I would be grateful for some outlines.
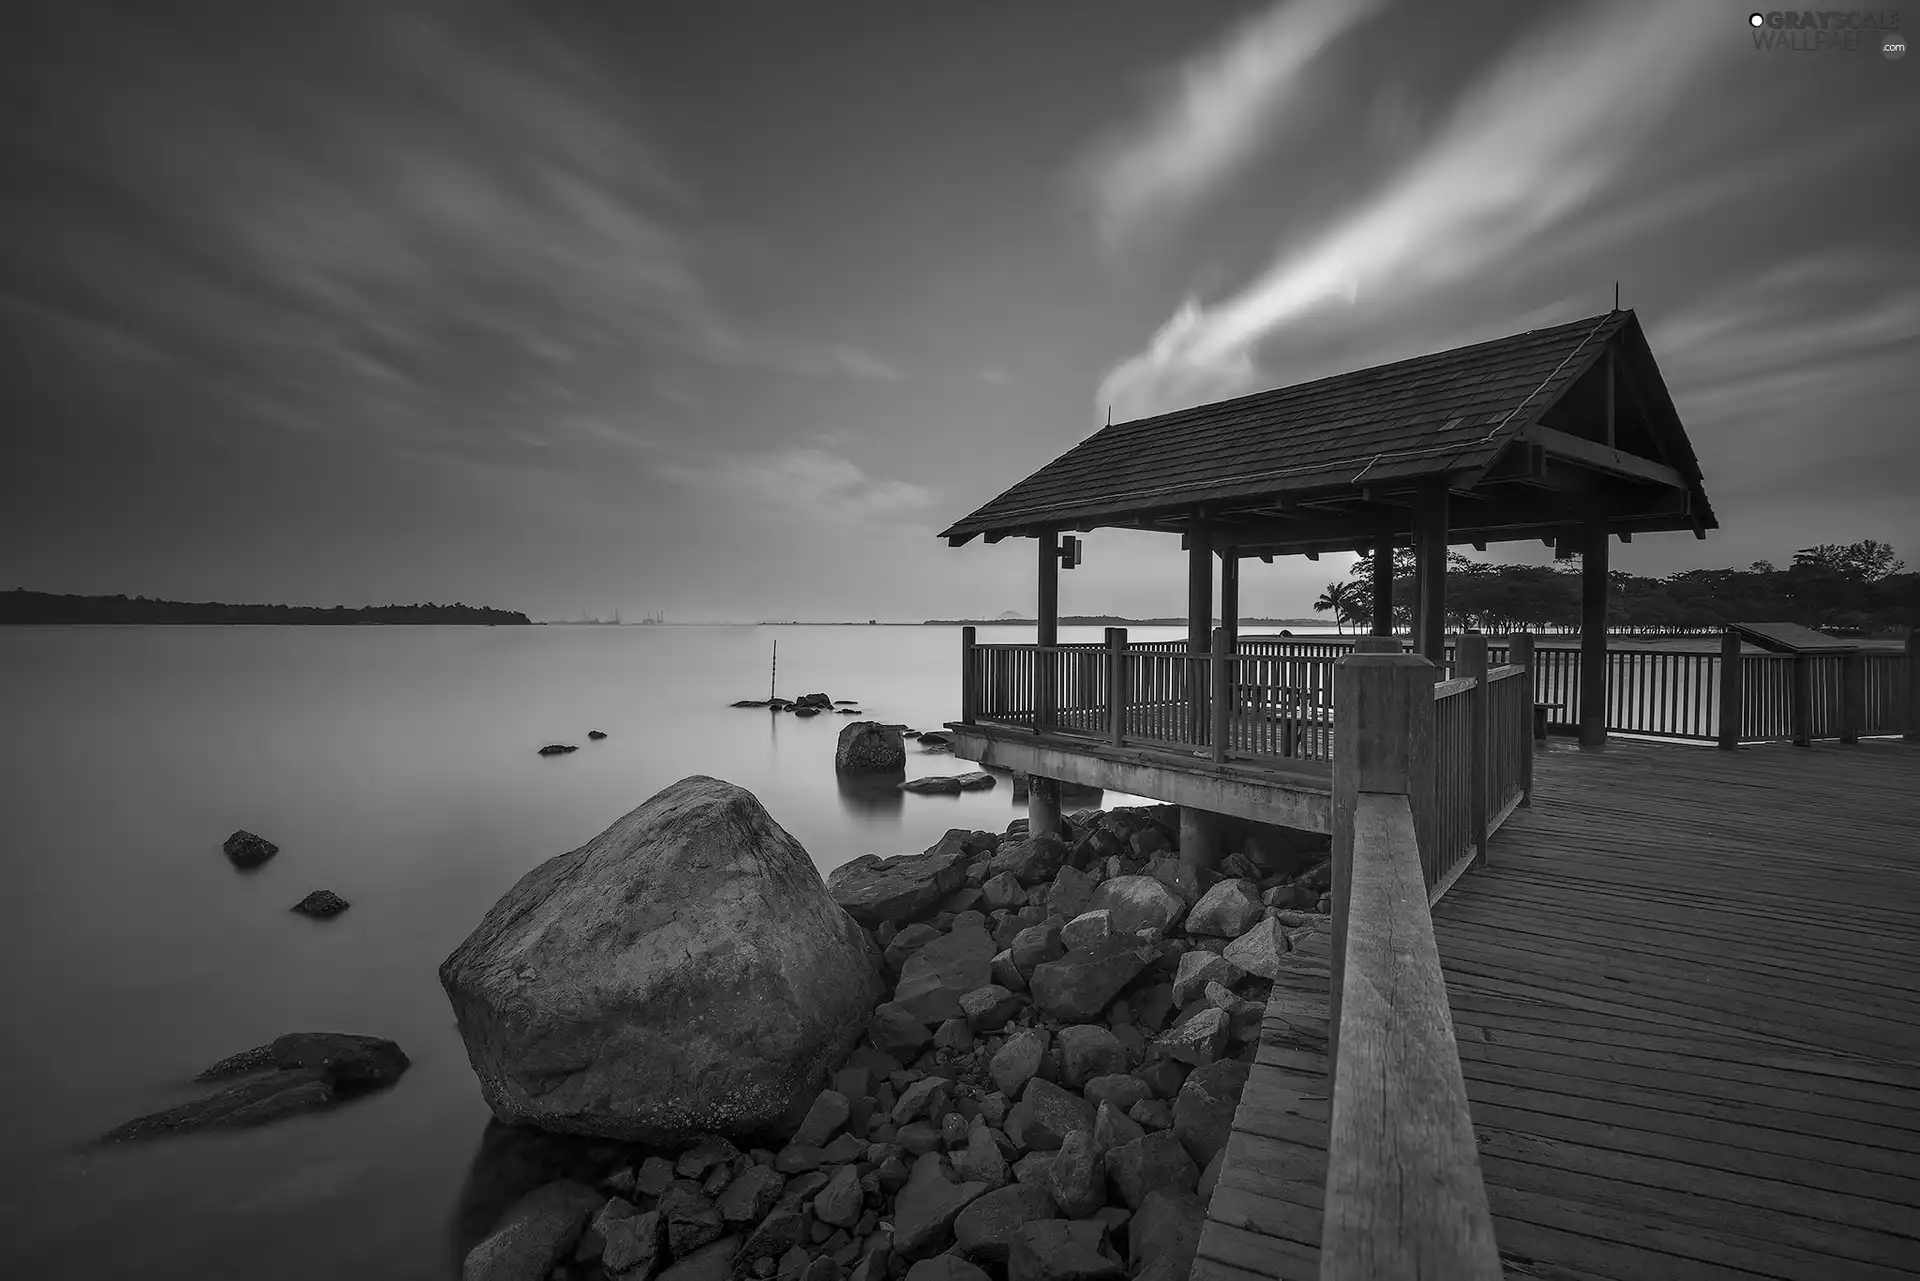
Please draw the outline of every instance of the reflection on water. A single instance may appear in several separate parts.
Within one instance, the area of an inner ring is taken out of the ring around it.
[[[884,816],[898,816],[903,809],[906,795],[898,786],[907,776],[905,768],[882,774],[836,774],[836,783],[843,807],[853,818],[868,819]]]

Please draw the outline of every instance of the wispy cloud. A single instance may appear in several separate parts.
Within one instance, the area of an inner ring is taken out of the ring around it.
[[[1222,42],[1185,62],[1158,94],[1148,116],[1101,148],[1082,170],[1103,236],[1112,244],[1141,223],[1186,210],[1256,157],[1281,120],[1281,109],[1295,92],[1311,64],[1331,42],[1382,7],[1383,0],[1284,0],[1231,32]]]
[[[826,355],[847,375],[858,380],[892,382],[901,381],[902,376],[899,371],[870,352],[858,347],[847,345],[832,345],[827,348]]]
[[[1440,132],[1369,200],[1298,251],[1286,254],[1232,296],[1214,304],[1184,303],[1141,352],[1108,373],[1097,399],[1132,417],[1247,390],[1257,382],[1256,350],[1289,327],[1333,305],[1396,304],[1458,282],[1501,255],[1513,254],[1579,210],[1625,165],[1689,83],[1714,35],[1724,33],[1723,16],[1712,6],[1681,6],[1640,1],[1608,5],[1553,22],[1520,43],[1463,97]]]
[[[683,457],[656,461],[651,469],[663,479],[693,487],[739,505],[744,511],[773,507],[789,515],[796,511],[839,524],[918,513],[932,505],[935,496],[926,488],[903,481],[869,475],[859,464],[829,448],[809,447],[699,459]]]
[[[995,387],[1007,387],[1012,381],[1010,375],[1003,370],[993,367],[981,368],[978,375],[981,381]]]

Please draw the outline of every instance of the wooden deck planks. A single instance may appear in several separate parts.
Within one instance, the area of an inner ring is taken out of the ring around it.
[[[1583,1281],[1601,1278],[1766,1277],[1789,1281],[1920,1276],[1920,897],[1920,747],[1886,741],[1805,749],[1768,745],[1732,752],[1616,740],[1603,752],[1545,751],[1536,760],[1536,801],[1493,838],[1490,866],[1464,877],[1435,909],[1435,926],[1502,1255],[1509,1275]],[[1312,1274],[1325,1165],[1326,967],[1306,957],[1277,983],[1195,1269],[1219,1281]]]

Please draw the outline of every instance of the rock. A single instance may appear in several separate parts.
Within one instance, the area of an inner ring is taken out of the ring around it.
[[[1148,1265],[1171,1262],[1177,1264],[1183,1277],[1192,1263],[1206,1218],[1206,1202],[1191,1191],[1161,1187],[1153,1190],[1143,1198],[1129,1224],[1128,1268],[1138,1276]]]
[[[224,853],[236,867],[247,869],[257,867],[278,852],[279,846],[252,832],[243,829],[236,831],[226,839],[222,847]]]
[[[1007,987],[996,984],[988,984],[965,994],[960,1001],[963,1016],[969,1028],[977,1032],[997,1032],[1020,1008],[1021,1002]]]
[[[1145,1099],[1133,1105],[1128,1111],[1128,1117],[1146,1130],[1153,1131],[1170,1129],[1173,1123],[1172,1108],[1162,1099]]]
[[[1277,920],[1263,919],[1255,923],[1225,948],[1222,957],[1246,973],[1271,981],[1277,978],[1286,963],[1282,960],[1288,949],[1283,927]]]
[[[485,1100],[503,1122],[670,1147],[710,1133],[743,1136],[791,1128],[834,1067],[846,1060],[885,988],[878,956],[869,938],[832,900],[806,852],[744,788],[695,775],[660,792],[585,846],[549,860],[522,877],[439,968]]]
[[[1050,1166],[1054,1154],[1050,1152],[1031,1152],[1013,1163],[1012,1172],[1016,1181],[1023,1186],[1046,1186],[1046,1173]]]
[[[636,1179],[636,1190],[646,1196],[659,1197],[672,1182],[674,1177],[674,1163],[660,1157],[648,1157],[641,1164]]]
[[[836,773],[849,774],[889,773],[904,770],[906,757],[900,732],[876,722],[863,720],[847,723],[838,736],[835,755]]]
[[[1047,902],[1050,912],[1069,920],[1085,911],[1090,897],[1098,883],[1091,875],[1070,865],[1061,868],[1053,880]]]
[[[982,898],[987,911],[1012,910],[1024,906],[1027,900],[1026,892],[1012,872],[1004,870],[989,877],[981,887]]]
[[[1035,1077],[1028,1081],[1021,1102],[1015,1110],[1023,1114],[1023,1138],[1027,1147],[1041,1151],[1056,1151],[1068,1135],[1076,1130],[1091,1131],[1094,1120],[1094,1109],[1081,1097],[1043,1078]]]
[[[783,1198],[746,1237],[739,1251],[740,1262],[746,1266],[759,1259],[776,1259],[799,1244],[807,1235],[809,1221],[798,1205]]]
[[[988,1275],[978,1267],[948,1252],[916,1263],[906,1272],[906,1281],[989,1281]]]
[[[991,962],[996,949],[984,929],[958,929],[923,946],[906,961],[893,1000],[920,1020],[936,1023],[947,1018],[964,1017],[959,997],[991,983]]]
[[[1217,1183],[1220,1172],[1223,1166],[1226,1148],[1222,1148],[1206,1166],[1200,1177],[1198,1191],[1203,1200],[1210,1201]]]
[[[1069,1221],[1060,1218],[1029,1222],[1016,1230],[1009,1243],[1008,1281],[1125,1281],[1126,1273],[1121,1264],[1103,1252],[1107,1227],[1098,1220]]]
[[[884,946],[883,959],[889,972],[896,976],[903,970],[907,960],[923,946],[941,936],[943,932],[929,924],[916,922],[899,929]],[[888,921],[879,926],[881,930],[893,929],[892,921]]]
[[[901,1091],[891,1112],[891,1120],[897,1127],[930,1114],[933,1097],[937,1092],[946,1092],[949,1084],[945,1079],[937,1076],[928,1076],[915,1081]]]
[[[1243,880],[1224,880],[1215,885],[1192,907],[1184,926],[1190,935],[1207,935],[1236,939],[1263,916],[1264,910],[1255,882]]]
[[[548,757],[571,753],[578,750],[577,745],[571,744],[548,744],[538,749],[538,754],[544,757]]]
[[[963,790],[959,776],[928,775],[907,780],[897,784],[898,790],[918,794],[957,795]]]
[[[1106,1201],[1106,1173],[1103,1155],[1089,1130],[1075,1130],[1065,1136],[1049,1168],[1047,1185],[1063,1214],[1073,1218],[1087,1218]]]
[[[821,1147],[848,1121],[851,1114],[851,1102],[846,1096],[833,1089],[824,1089],[816,1096],[800,1126],[792,1135],[791,1142],[797,1145]]]
[[[989,1069],[995,1087],[1009,1097],[1016,1097],[1029,1080],[1036,1075],[1044,1062],[1049,1042],[1048,1032],[1039,1028],[1027,1028],[1013,1034],[992,1058]]]
[[[1025,887],[1051,881],[1065,863],[1069,854],[1068,846],[1057,837],[1042,835],[1002,843],[989,864],[990,873],[1010,872]]]
[[[785,1177],[770,1166],[756,1164],[749,1166],[730,1182],[717,1199],[717,1206],[725,1222],[736,1225],[756,1223],[768,1214],[778,1200],[786,1181]]]
[[[874,1046],[882,1052],[904,1058],[912,1058],[931,1042],[934,1032],[899,1003],[887,1002],[875,1008],[868,1025],[868,1034]]]
[[[1198,1068],[1189,1075],[1175,1102],[1173,1132],[1198,1166],[1204,1166],[1225,1147],[1237,1106],[1249,1072],[1248,1064],[1235,1060],[1225,1060]]]
[[[1061,940],[1062,922],[1052,919],[1038,925],[1029,926],[1016,933],[1009,947],[1015,966],[1024,979],[1030,982],[1033,969],[1039,964],[1056,959],[1064,954],[1065,949]]]
[[[1044,1015],[1065,1022],[1088,1022],[1099,1018],[1108,1004],[1157,957],[1154,950],[1124,939],[1115,939],[1091,949],[1070,952],[1059,959],[1035,966],[1029,980],[1034,1002]]]
[[[851,1227],[859,1218],[863,1209],[863,1192],[859,1181],[860,1173],[857,1166],[850,1164],[840,1167],[827,1184],[816,1196],[813,1204],[816,1217],[823,1222],[839,1227]]]
[[[813,707],[821,709],[830,709],[833,705],[833,700],[824,693],[805,693],[793,702],[795,707]]]
[[[1059,1211],[1045,1182],[1012,1184],[984,1194],[967,1206],[955,1220],[954,1231],[959,1248],[970,1258],[993,1267],[1005,1267],[1012,1235],[1026,1223],[1058,1217]]]
[[[711,1201],[696,1189],[689,1188],[683,1195],[676,1197],[672,1194],[684,1185],[677,1185],[660,1199],[658,1211],[663,1221],[670,1252],[677,1258],[683,1258],[720,1238],[725,1233],[725,1224],[720,1212]]]
[[[601,1261],[606,1270],[623,1281],[646,1281],[663,1261],[664,1235],[661,1217],[657,1212],[640,1212],[629,1203],[615,1198],[609,1202],[592,1221],[592,1229],[600,1235],[602,1242]]]
[[[954,776],[962,791],[971,791],[986,790],[996,786],[997,780],[992,774],[982,771],[973,771]]]
[[[919,734],[919,740],[923,745],[932,747],[937,746],[941,747],[950,746],[951,742],[950,736],[944,733],[930,731]]]
[[[795,705],[790,709],[793,715],[798,718],[810,718],[816,716],[825,709],[803,705]]]
[[[1151,1095],[1151,1090],[1145,1082],[1132,1074],[1117,1073],[1097,1076],[1088,1081],[1083,1090],[1084,1097],[1097,1107],[1101,1102],[1111,1102],[1123,1112],[1131,1108],[1133,1104]]]
[[[411,1066],[407,1057],[392,1040],[338,1033],[294,1033],[281,1036],[272,1043],[224,1058],[194,1078],[202,1082],[250,1078],[213,1094],[126,1122],[101,1137],[101,1143],[117,1143],[209,1130],[249,1128],[300,1114],[328,1109],[348,1099],[392,1085]]]
[[[1172,1060],[1162,1059],[1145,1063],[1133,1074],[1149,1087],[1155,1098],[1173,1099],[1182,1087],[1189,1070],[1187,1066]]]
[[[995,954],[990,965],[990,970],[994,983],[1014,993],[1024,993],[1027,989],[1027,982],[1015,963],[1013,952],[1010,947]]]
[[[292,907],[291,911],[318,918],[329,918],[347,910],[350,904],[331,890],[315,890]]]
[[[594,1188],[574,1180],[563,1180],[538,1187],[513,1204],[492,1231],[466,1254],[462,1269],[462,1281],[544,1281],[555,1263],[572,1252],[589,1220],[606,1200]]]
[[[941,898],[964,885],[969,855],[958,843],[944,840],[922,854],[887,857],[865,854],[831,871],[827,884],[834,900],[857,921],[871,928],[885,921],[900,923],[914,919],[931,909]]]
[[[1159,1188],[1192,1192],[1199,1177],[1199,1168],[1179,1139],[1169,1131],[1161,1130],[1109,1149],[1106,1154],[1107,1172],[1118,1198],[1131,1209],[1138,1209],[1148,1194]]]
[[[1126,1071],[1127,1063],[1124,1048],[1108,1028],[1090,1024],[1076,1024],[1063,1027],[1054,1038],[1060,1050],[1062,1083],[1071,1089],[1079,1090],[1096,1077]]]
[[[732,1275],[734,1259],[741,1246],[740,1238],[727,1237],[700,1248],[689,1256],[680,1259],[660,1274],[657,1281],[728,1281]]]
[[[1204,892],[1195,866],[1176,856],[1162,855],[1151,860],[1145,874],[1159,881],[1186,903],[1190,908],[1200,900]]]
[[[1208,982],[1216,982],[1230,986],[1244,979],[1244,971],[1237,965],[1220,954],[1198,949],[1182,954],[1171,989],[1171,1001],[1182,1008],[1202,998]]]
[[[940,1156],[930,1151],[916,1159],[906,1184],[897,1193],[893,1218],[893,1247],[908,1259],[922,1259],[943,1250],[951,1238],[954,1221],[967,1205],[988,1191],[986,1184],[975,1182],[954,1185],[943,1173]]]
[[[1165,1057],[1196,1066],[1214,1063],[1224,1052],[1231,1025],[1227,1012],[1208,1006],[1183,1023],[1165,1033],[1153,1043]]]
[[[1059,936],[1062,946],[1069,951],[1089,948],[1105,941],[1112,936],[1110,909],[1099,909],[1086,911],[1070,919],[1061,927]]]
[[[1137,990],[1131,999],[1131,1004],[1137,1025],[1149,1033],[1156,1032],[1163,1028],[1173,1007],[1171,983],[1159,983]]]
[[[1104,1151],[1145,1137],[1145,1129],[1137,1122],[1128,1117],[1124,1109],[1116,1107],[1111,1101],[1103,1101],[1097,1106],[1093,1133],[1094,1140]]]
[[[1159,881],[1147,876],[1122,875],[1103,881],[1088,899],[1088,910],[1104,908],[1110,910],[1112,931],[1117,935],[1130,935],[1142,928],[1158,928],[1164,932],[1173,928],[1185,914],[1186,904],[1179,896]]]

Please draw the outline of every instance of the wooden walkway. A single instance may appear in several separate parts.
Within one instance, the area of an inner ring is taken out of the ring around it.
[[[1535,808],[1518,811],[1491,843],[1491,867],[1467,874],[1436,907],[1434,920],[1492,1212],[1507,1276],[1563,1279],[1762,1278],[1814,1281],[1920,1276],[1920,746],[1876,740],[1855,747],[1763,745],[1733,752],[1615,740],[1603,754],[1560,748],[1537,756]],[[1259,1058],[1242,1101],[1192,1277],[1197,1281],[1317,1277],[1327,1121],[1325,1066],[1327,970],[1323,947],[1275,984]]]

